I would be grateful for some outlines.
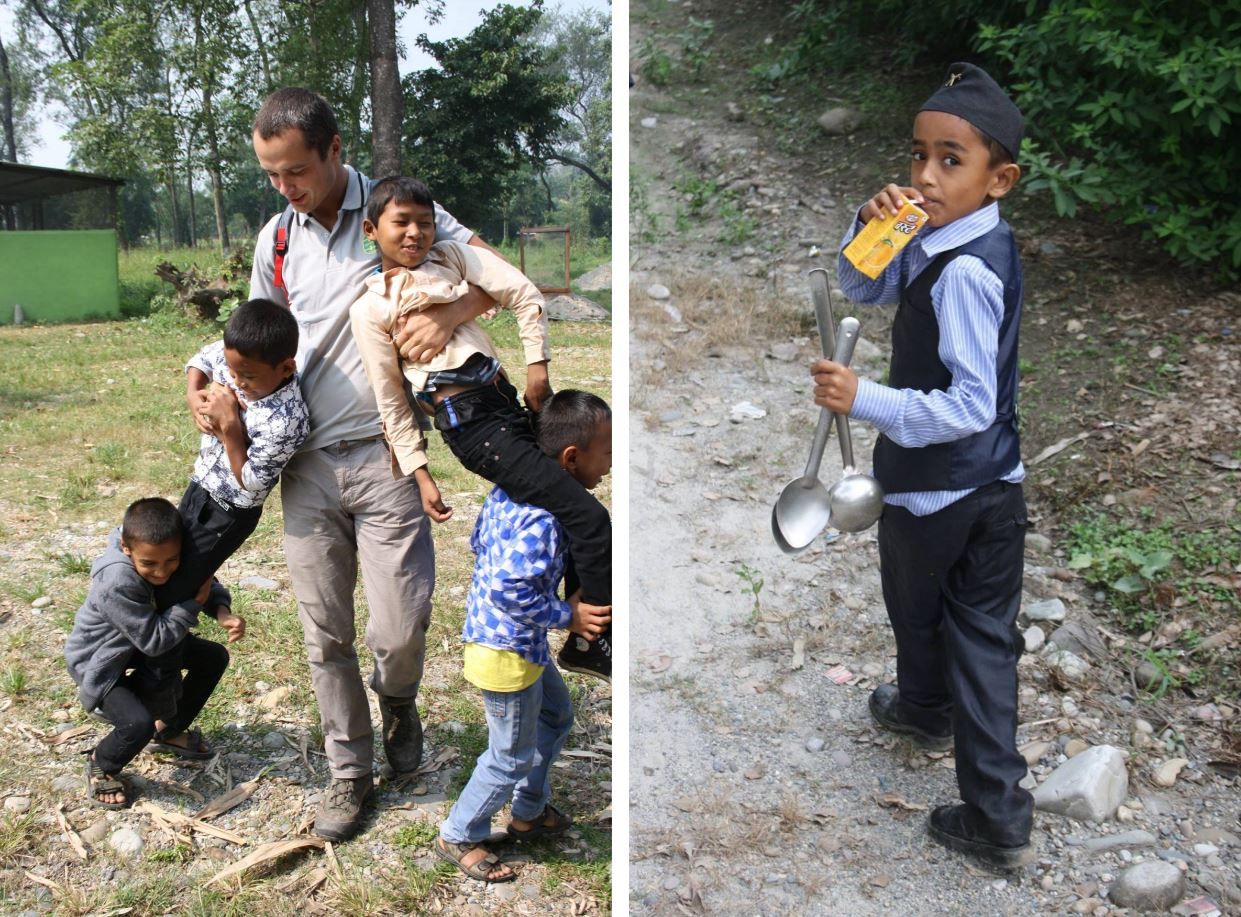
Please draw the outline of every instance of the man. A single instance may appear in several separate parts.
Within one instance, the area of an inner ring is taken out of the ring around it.
[[[333,112],[321,97],[302,88],[285,88],[267,97],[255,119],[252,140],[259,164],[296,213],[287,227],[287,243],[277,283],[274,237],[279,215],[258,233],[249,295],[288,303],[302,330],[297,362],[311,417],[311,434],[282,474],[285,550],[319,708],[331,778],[315,820],[314,833],[338,841],[357,832],[363,805],[373,790],[372,723],[354,644],[356,633],[353,594],[360,565],[370,617],[364,638],[376,661],[370,685],[379,697],[386,759],[398,774],[416,771],[422,757],[422,728],[415,700],[421,677],[434,581],[434,553],[431,533],[413,477],[394,478],[374,398],[350,331],[349,308],[380,258],[366,243],[361,227],[369,181],[341,160],[341,140]],[[455,325],[488,310],[492,302],[473,288],[468,296],[417,318],[420,324],[406,329],[406,353],[425,347],[427,360],[439,350]],[[486,244],[437,206],[437,235],[475,245]]]

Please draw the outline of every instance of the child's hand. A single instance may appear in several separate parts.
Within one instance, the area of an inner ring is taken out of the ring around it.
[[[527,377],[524,395],[525,402],[530,410],[536,412],[541,408],[543,402],[553,394],[547,367],[547,361],[535,363],[527,365]]]
[[[198,590],[195,596],[196,602],[201,606],[205,606],[209,596],[211,588],[214,582],[214,577],[212,576],[207,578]]]
[[[241,406],[231,390],[222,386],[214,386],[204,392],[204,405],[202,413],[212,434],[218,434],[236,423],[241,423],[240,414]]]
[[[915,189],[911,187],[905,187],[890,183],[863,206],[859,214],[860,219],[866,223],[875,218],[887,215],[895,216],[903,204],[908,201],[919,204],[924,202],[923,196]]]
[[[217,611],[217,621],[228,634],[228,643],[234,643],[244,638],[246,631],[246,623],[244,619],[230,610],[221,606]]]
[[[581,602],[580,590],[569,597],[568,601],[571,608],[572,614],[569,630],[582,636],[589,640],[594,640],[602,633],[611,620],[611,606],[598,606]]]
[[[858,377],[852,370],[845,366],[826,359],[820,359],[811,366],[811,374],[815,382],[814,393],[814,401],[816,405],[827,408],[835,413],[850,414],[858,386]]]
[[[419,487],[420,497],[424,513],[436,523],[443,523],[453,516],[453,509],[443,503],[441,492],[425,466],[415,470],[414,475]]]

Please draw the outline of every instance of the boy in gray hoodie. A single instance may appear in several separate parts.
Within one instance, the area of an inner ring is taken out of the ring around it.
[[[157,608],[155,590],[167,582],[180,564],[184,527],[176,506],[161,498],[145,498],[128,506],[121,527],[110,535],[106,550],[92,565],[90,590],[65,646],[66,667],[79,689],[80,701],[88,711],[98,710],[115,728],[86,757],[86,790],[90,802],[106,808],[123,808],[131,803],[130,786],[117,775],[155,736],[158,746],[188,758],[206,758],[212,754],[198,730],[189,729],[227,667],[229,655],[223,646],[188,633],[200,611],[212,614],[234,642],[245,635],[245,621],[231,612],[229,591],[209,577],[194,597],[165,609]],[[179,661],[173,678],[163,660],[171,654]],[[182,682],[180,667],[188,670]]]

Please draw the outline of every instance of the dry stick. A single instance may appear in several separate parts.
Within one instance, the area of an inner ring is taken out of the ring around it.
[[[54,810],[58,821],[62,829],[68,837],[70,844],[80,859],[84,862],[88,860],[88,854],[79,836],[72,828],[63,814],[62,805],[58,803]]]

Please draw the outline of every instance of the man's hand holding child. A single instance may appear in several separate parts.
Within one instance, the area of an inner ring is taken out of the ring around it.
[[[494,309],[496,301],[476,286],[470,285],[468,293],[453,302],[440,304],[420,311],[413,311],[397,317],[394,341],[402,359],[415,363],[428,363],[438,354],[443,351],[457,326],[468,320]]]

